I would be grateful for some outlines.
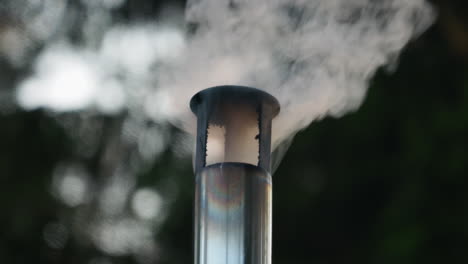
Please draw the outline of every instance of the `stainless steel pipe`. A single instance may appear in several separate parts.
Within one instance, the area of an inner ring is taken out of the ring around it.
[[[195,264],[271,264],[271,253],[272,190],[270,171],[271,135],[272,119],[279,113],[279,104],[275,98],[269,94],[253,88],[236,86],[220,86],[204,90],[195,95],[190,102],[190,107],[197,117],[196,153],[194,159],[196,193],[195,198]]]
[[[221,163],[206,167],[196,175],[195,212],[195,264],[271,264],[271,232],[272,204],[271,175],[260,167],[239,163]]]

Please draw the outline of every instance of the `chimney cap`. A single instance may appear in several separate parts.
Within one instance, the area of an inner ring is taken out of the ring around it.
[[[229,103],[236,104],[248,104],[255,107],[263,105],[263,111],[267,111],[272,119],[274,117],[280,112],[280,105],[276,98],[268,93],[258,89],[244,86],[226,85],[222,86],[217,86],[206,89],[203,90],[194,95],[190,101],[190,107],[193,113],[197,115],[200,106],[209,101],[216,101],[221,104]]]

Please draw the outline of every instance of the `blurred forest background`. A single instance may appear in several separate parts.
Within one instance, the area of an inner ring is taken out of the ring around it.
[[[56,111],[45,108],[25,110],[16,103],[16,87],[34,68],[34,60],[54,39],[65,38],[76,46],[81,46],[108,24],[152,21],[162,14],[177,16],[176,10],[183,10],[184,1],[118,0],[80,1],[0,0],[0,263],[88,263],[92,264],[147,263],[192,263],[192,217],[193,177],[190,154],[179,141],[186,139],[181,132],[172,126],[163,126],[133,117],[132,109],[124,111],[99,111],[95,109]],[[298,134],[274,176],[273,262],[277,264],[327,263],[427,263],[468,263],[468,2],[461,0],[434,0],[438,15],[436,22],[429,30],[406,47],[394,71],[381,70],[373,79],[365,102],[359,110],[339,119],[328,118],[316,122]],[[56,15],[40,17],[50,11]]]

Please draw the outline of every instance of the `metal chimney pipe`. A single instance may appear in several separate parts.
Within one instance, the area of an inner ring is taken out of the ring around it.
[[[279,112],[279,103],[275,98],[267,93],[253,88],[237,86],[219,86],[200,91],[192,99],[189,105],[197,117],[197,126],[195,166],[195,264],[271,264],[271,234],[272,200],[270,166],[271,142],[271,121]]]

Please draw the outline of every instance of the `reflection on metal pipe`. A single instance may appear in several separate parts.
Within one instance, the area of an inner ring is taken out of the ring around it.
[[[271,251],[271,178],[269,174],[261,168],[247,164],[237,163],[222,163],[206,167],[201,173],[196,176],[195,223],[195,255],[196,263],[204,264],[213,263],[239,264],[244,263],[270,263]]]
[[[195,162],[196,183],[195,206],[195,264],[271,264],[271,213],[272,203],[270,167],[271,137],[271,123],[273,118],[279,111],[279,105],[275,98],[268,94],[259,90],[247,87],[231,86],[221,86],[204,90],[193,97],[190,105],[198,120]]]

